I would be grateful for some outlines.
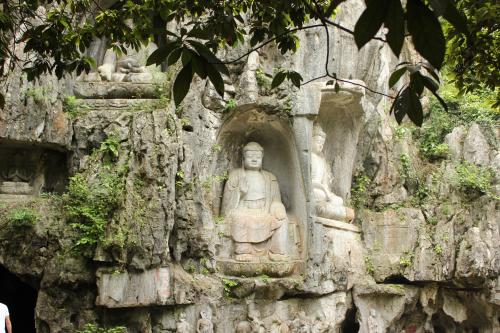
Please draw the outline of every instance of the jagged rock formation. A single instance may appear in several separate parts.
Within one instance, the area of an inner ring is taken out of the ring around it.
[[[500,185],[500,134],[497,128],[479,122],[458,125],[445,136],[450,156],[432,162],[420,156],[417,141],[406,127],[397,127],[386,111],[389,102],[356,86],[342,84],[340,93],[320,81],[298,89],[286,84],[272,92],[269,88],[273,67],[292,67],[307,79],[322,74],[325,52],[321,28],[301,35],[302,46],[296,54],[283,57],[270,47],[230,66],[231,75],[225,78],[227,96],[220,98],[211,85],[197,78],[181,108],[176,109],[168,99],[170,83],[84,82],[70,78],[59,82],[50,76],[33,85],[18,73],[13,73],[6,84],[7,106],[0,112],[0,175],[8,168],[4,160],[18,146],[65,157],[52,171],[69,179],[64,195],[54,186],[43,186],[29,198],[0,201],[0,264],[38,292],[34,319],[38,333],[76,332],[89,322],[108,327],[122,325],[130,332],[194,332],[203,312],[203,332],[210,332],[210,323],[215,332],[386,332],[498,332],[500,328],[500,241],[498,200]],[[255,139],[265,146],[264,168],[277,176],[289,221],[289,242],[294,242],[294,265],[257,266],[227,260],[232,242],[221,211],[221,199],[228,170],[240,166],[242,144]],[[373,42],[358,52],[350,36],[332,30],[331,41],[332,70],[340,77],[351,78],[384,92],[388,75],[396,63],[387,47]],[[312,126],[315,119],[326,131],[325,157],[333,172],[332,192],[356,206],[356,218],[353,224],[315,217],[312,209],[310,163]],[[484,187],[467,186],[465,173],[491,170]],[[363,2],[354,0],[338,14],[353,24]],[[226,59],[232,59],[243,49],[227,50]],[[50,175],[50,164],[44,163],[44,175]],[[62,181],[46,181],[47,176],[38,179],[48,185]]]

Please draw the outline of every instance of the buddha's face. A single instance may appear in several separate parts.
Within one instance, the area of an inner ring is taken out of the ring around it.
[[[322,152],[324,146],[325,140],[325,138],[324,137],[320,135],[317,135],[313,137],[313,151],[318,153],[321,152]]]
[[[262,166],[263,153],[262,151],[252,150],[248,150],[244,152],[243,156],[243,160],[245,169],[250,170],[260,170]]]

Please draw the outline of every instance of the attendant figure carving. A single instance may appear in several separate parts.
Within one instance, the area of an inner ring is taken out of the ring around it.
[[[257,261],[261,258],[268,256],[269,260],[278,261],[287,260],[287,236],[288,220],[286,210],[282,202],[277,178],[271,173],[262,169],[262,164],[264,153],[263,147],[255,142],[250,142],[243,147],[243,167],[231,170],[224,189],[222,207],[222,213],[230,224],[231,234],[235,247],[235,259],[239,261]]]
[[[331,173],[323,153],[323,149],[326,137],[326,135],[319,125],[315,125],[313,132],[311,163],[311,172],[313,192],[313,197],[315,201],[315,205],[316,215],[323,218],[341,221],[350,222],[354,219],[354,212],[351,208],[344,206],[344,202],[342,198],[334,194],[329,188],[332,178]]]
[[[211,320],[211,315],[210,311],[201,311],[200,314],[200,318],[197,323],[197,333],[213,333],[214,331],[213,324]]]
[[[181,312],[179,316],[179,320],[176,325],[176,332],[179,333],[191,333],[191,327],[187,321],[186,320],[186,314],[183,312]]]

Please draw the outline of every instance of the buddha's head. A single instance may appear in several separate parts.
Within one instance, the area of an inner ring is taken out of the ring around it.
[[[326,138],[326,134],[325,133],[320,126],[316,124],[313,129],[313,135],[312,146],[313,152],[318,153],[322,152]]]
[[[245,169],[250,170],[259,170],[262,168],[263,152],[263,147],[259,144],[255,142],[248,142],[243,148],[243,165]]]

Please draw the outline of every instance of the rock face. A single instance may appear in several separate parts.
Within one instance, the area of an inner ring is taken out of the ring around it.
[[[289,67],[311,77],[322,75],[324,51],[323,29],[304,32],[298,53],[284,57],[271,47],[252,53],[247,59],[232,65],[230,75],[224,78],[226,94],[222,99],[209,83],[196,78],[181,108],[169,101],[171,82],[95,82],[47,77],[39,84],[28,83],[20,73],[13,73],[6,83],[7,104],[0,114],[0,264],[37,291],[35,323],[37,333],[77,332],[90,322],[104,327],[125,326],[128,333],[205,332],[500,332],[500,233],[498,205],[500,142],[499,131],[480,123],[457,125],[445,138],[450,157],[433,164],[419,157],[416,142],[383,111],[387,102],[350,83],[341,83],[338,91],[321,80],[299,89],[286,84],[271,92],[269,88],[273,67]],[[387,79],[396,62],[387,47],[372,42],[358,52],[351,35],[331,31],[332,73],[386,93]],[[251,183],[242,147],[253,140],[263,147],[264,156]],[[337,15],[353,25],[364,5],[362,1],[351,1]],[[341,207],[341,214],[318,213],[316,190],[323,185],[329,198],[320,198],[326,208]],[[280,227],[287,227],[279,241],[285,251],[272,258],[268,243]],[[487,169],[489,181],[472,188],[464,174]],[[324,149],[314,150],[314,125],[323,128]],[[233,215],[227,213],[222,197],[234,199]],[[318,161],[328,177],[314,177]],[[228,60],[245,50],[227,50]],[[234,249],[251,242],[251,252]],[[252,239],[264,234],[260,243]],[[23,305],[13,304],[19,312]]]

